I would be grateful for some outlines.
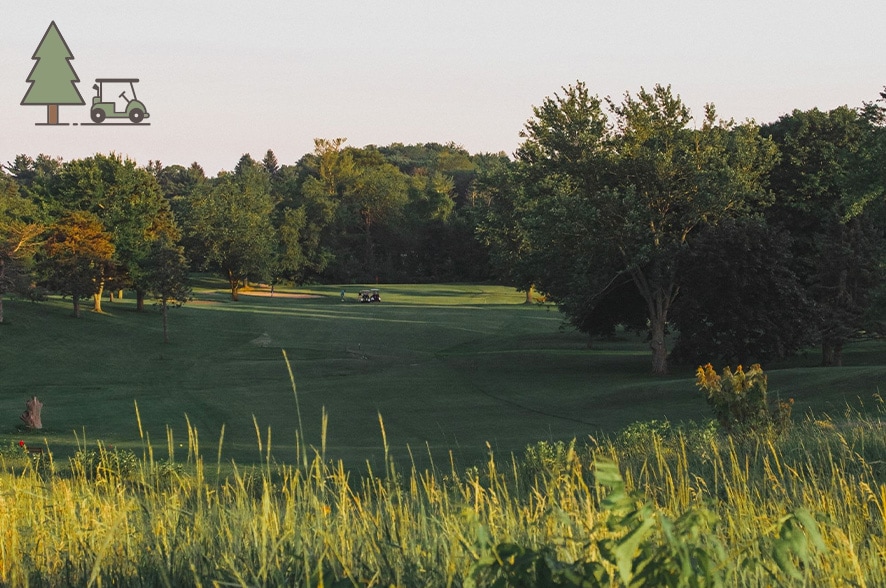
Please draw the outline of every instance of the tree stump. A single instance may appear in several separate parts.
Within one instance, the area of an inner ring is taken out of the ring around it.
[[[26,411],[19,417],[29,429],[42,429],[41,413],[40,415],[43,404],[38,400],[36,396],[34,396],[26,402]]]

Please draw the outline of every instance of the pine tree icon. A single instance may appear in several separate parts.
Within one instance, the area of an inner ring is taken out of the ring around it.
[[[80,81],[70,62],[74,57],[54,21],[52,21],[32,57],[36,62],[27,79],[30,86],[21,102],[22,105],[47,105],[47,125],[59,125],[59,105],[81,105],[85,103],[75,84]]]

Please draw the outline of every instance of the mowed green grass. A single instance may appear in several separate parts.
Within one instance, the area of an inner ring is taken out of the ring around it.
[[[137,401],[143,428],[164,457],[168,425],[176,448],[188,446],[186,417],[199,433],[201,450],[213,462],[224,425],[223,460],[259,461],[256,423],[265,448],[269,429],[274,459],[293,463],[298,420],[295,400],[281,350],[286,350],[295,374],[305,439],[320,451],[322,411],[329,415],[325,454],[357,468],[366,461],[379,466],[384,455],[379,414],[394,457],[408,459],[410,447],[417,462],[456,460],[462,466],[483,458],[489,446],[498,453],[522,450],[528,443],[611,433],[637,420],[709,418],[707,407],[695,388],[693,366],[675,366],[668,378],[651,377],[649,351],[642,338],[628,335],[612,342],[597,342],[588,350],[586,336],[562,328],[562,316],[552,307],[522,304],[525,296],[508,288],[482,285],[382,285],[382,304],[357,304],[358,286],[346,286],[347,301],[339,301],[340,286],[279,290],[272,298],[265,292],[245,292],[239,302],[231,302],[222,282],[206,278],[196,282],[195,301],[170,312],[170,344],[163,344],[159,311],[152,307],[137,314],[133,299],[104,304],[104,315],[86,311],[80,320],[72,318],[70,301],[55,299],[39,304],[6,300],[7,325],[0,325],[0,443],[18,440],[23,435],[16,427],[26,399],[35,394],[44,402],[44,431],[31,435],[29,442],[45,439],[60,457],[74,451],[75,437],[133,449],[141,446],[135,407]],[[840,414],[847,403],[855,405],[880,391],[886,379],[886,344],[874,342],[849,348],[844,369],[820,369],[815,354],[769,370],[771,392],[796,399],[795,410]],[[310,294],[313,298],[286,297],[293,293]]]

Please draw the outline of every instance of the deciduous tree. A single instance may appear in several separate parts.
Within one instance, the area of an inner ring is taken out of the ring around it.
[[[494,158],[485,158],[480,167],[477,190],[480,196],[476,208],[476,236],[489,249],[492,266],[498,278],[526,293],[526,302],[530,304],[533,281],[538,277],[530,262],[532,243],[525,221],[534,203],[524,195],[522,185],[513,165],[506,156]]]
[[[111,286],[121,289],[125,286],[135,289],[138,309],[142,311],[147,288],[141,279],[143,263],[153,243],[159,239],[175,242],[179,236],[179,230],[173,218],[169,203],[162,192],[155,176],[147,169],[138,167],[135,162],[115,154],[93,156],[68,162],[62,166],[52,184],[52,193],[55,204],[66,211],[78,210],[89,211],[97,216],[111,235],[115,248],[114,266],[116,270],[115,274],[106,276]],[[101,284],[95,299],[95,311],[101,311],[101,294],[106,284]]]
[[[652,91],[640,90],[635,97],[627,93],[621,104],[609,103],[612,125],[603,108],[603,101],[590,95],[582,82],[534,108],[534,118],[527,122],[517,157],[526,197],[534,201],[527,225],[533,245],[539,287],[558,302],[580,293],[589,300],[606,295],[623,277],[630,277],[646,305],[654,374],[666,374],[668,350],[665,341],[670,310],[679,292],[675,259],[697,227],[746,210],[766,200],[761,181],[775,152],[770,143],[760,137],[756,125],[719,120],[712,105],[707,107],[704,119],[695,127],[688,108],[668,87],[655,86]]]
[[[0,170],[0,323],[4,322],[3,296],[10,291],[24,291],[30,288],[30,264],[34,252],[39,245],[38,237],[42,231],[41,226],[33,221],[35,210],[32,204],[20,196],[15,182]]]
[[[823,365],[841,365],[843,345],[862,329],[873,291],[882,281],[883,229],[873,213],[885,204],[886,184],[882,162],[886,154],[886,130],[883,126],[883,111],[875,104],[861,110],[844,106],[825,112],[815,109],[804,111],[796,110],[763,129],[779,146],[782,157],[772,172],[771,183],[777,197],[775,204],[767,213],[775,230],[788,232],[792,237],[793,270],[801,277],[807,295],[815,304],[810,320],[821,346]]]
[[[277,241],[277,236],[271,221],[274,205],[270,194],[267,174],[253,165],[243,165],[240,174],[221,174],[216,180],[199,185],[191,199],[188,227],[191,236],[202,241],[206,263],[216,265],[229,280],[232,300],[238,300],[240,286],[249,278],[268,278]]]
[[[75,317],[80,318],[80,299],[96,294],[113,260],[114,248],[110,234],[104,230],[102,223],[94,214],[83,211],[76,211],[61,219],[49,229],[44,245],[42,265],[48,285],[53,289],[72,298]]]
[[[169,343],[168,328],[168,310],[170,305],[179,307],[191,298],[191,290],[188,284],[188,268],[183,249],[168,242],[162,241],[155,241],[152,246],[144,262],[144,282],[148,291],[156,298],[160,306],[162,316],[163,334],[163,343]]]
[[[373,237],[373,227],[381,223],[391,222],[399,218],[407,201],[407,181],[405,176],[394,166],[383,161],[376,161],[369,157],[358,163],[358,173],[351,187],[345,194],[346,210],[353,210],[359,220],[357,222],[363,237],[363,251],[366,269],[370,275],[376,272],[375,248],[377,244]]]

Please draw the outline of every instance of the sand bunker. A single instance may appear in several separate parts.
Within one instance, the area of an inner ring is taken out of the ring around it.
[[[296,293],[276,292],[272,293],[268,290],[250,290],[246,291],[242,290],[239,293],[240,296],[265,297],[298,299],[303,299],[318,298],[321,297],[317,295]]]

